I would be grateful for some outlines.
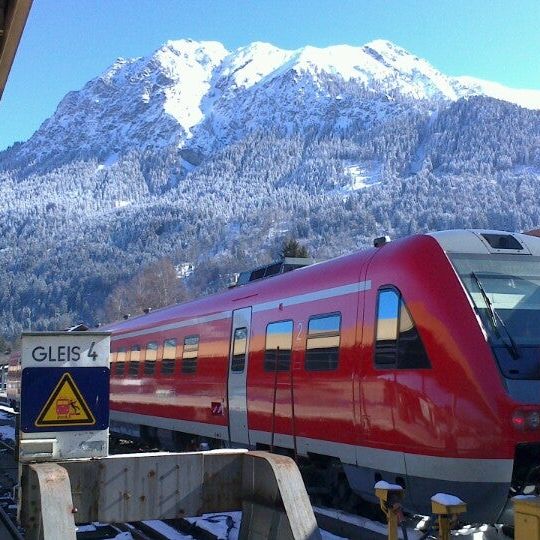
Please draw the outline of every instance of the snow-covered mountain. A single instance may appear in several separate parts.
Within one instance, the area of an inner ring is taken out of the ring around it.
[[[540,225],[540,91],[511,90],[498,84],[466,77],[448,77],[423,60],[387,41],[377,40],[361,47],[339,46],[286,51],[265,43],[255,43],[231,52],[218,42],[171,41],[147,57],[119,60],[80,90],[68,93],[51,116],[27,142],[15,144],[0,155],[0,329],[12,338],[23,328],[57,329],[81,320],[96,321],[114,288],[157,261],[168,258],[167,268],[194,266],[194,272],[185,278],[188,291],[195,295],[226,286],[231,274],[274,258],[285,236],[298,237],[317,258],[329,257],[370,244],[373,237],[388,234],[395,237],[426,230],[467,227],[527,230]],[[115,298],[121,301],[126,295],[124,288]]]
[[[319,132],[344,132],[368,128],[395,114],[396,107],[405,102],[408,108],[416,102],[433,109],[442,103],[476,95],[490,96],[535,109],[540,109],[540,91],[513,90],[497,84],[468,77],[448,77],[424,60],[386,40],[375,40],[361,47],[341,45],[324,48],[306,47],[293,51],[283,50],[266,43],[254,43],[231,52],[218,42],[197,42],[188,39],[168,42],[148,57],[129,59],[120,58],[100,76],[88,82],[81,90],[68,93],[53,114],[16,154],[26,165],[65,162],[77,157],[98,157],[103,160],[133,148],[158,148],[172,145],[185,150],[187,161],[199,162],[201,157],[259,130],[290,134],[298,131]]]

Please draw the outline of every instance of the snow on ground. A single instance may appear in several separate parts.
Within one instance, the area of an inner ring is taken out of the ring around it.
[[[203,516],[195,518],[187,518],[188,522],[195,524],[199,527],[208,531],[216,535],[221,540],[237,540],[241,521],[241,512],[225,512],[218,514],[204,514]]]
[[[216,536],[220,540],[238,540],[239,531],[241,520],[241,512],[224,512],[216,514],[205,514],[199,517],[191,518],[186,518],[190,523],[194,524]],[[194,540],[191,535],[181,533],[160,520],[148,520],[143,522],[165,536],[170,540]],[[343,537],[337,536],[321,529],[321,535],[323,540],[345,540]],[[89,524],[76,527],[78,532],[86,532],[96,530],[96,524]],[[125,532],[116,536],[114,540],[132,540],[132,534]]]
[[[14,425],[0,425],[0,439],[9,440],[15,440],[15,429]],[[0,405],[0,421],[13,420],[13,416],[14,410],[10,407]]]
[[[157,520],[149,520],[143,522],[148,525],[157,531],[165,536],[170,540],[192,540],[193,536],[183,534],[161,521]]]
[[[345,513],[339,510],[327,509],[329,508],[314,507],[314,511],[320,514],[322,514],[344,522],[350,523],[362,528],[382,535],[385,537],[387,534],[387,530],[386,525],[366,518]],[[421,536],[421,532],[413,531],[409,529],[408,534],[409,540],[418,540]]]
[[[518,89],[506,87],[496,82],[484,80],[468,76],[461,76],[453,78],[457,83],[465,86],[473,94],[485,95],[513,103],[526,108],[534,110],[540,110],[540,93],[538,90],[522,89]]]
[[[121,208],[127,206],[131,204],[131,201],[125,200],[116,200],[115,203],[115,208]]]
[[[4,440],[8,439],[13,440],[15,440],[15,430],[14,426],[4,425],[0,427],[0,439]]]
[[[350,177],[350,184],[345,186],[343,189],[348,192],[355,191],[379,184],[380,168],[380,164],[367,164],[363,163],[361,164],[349,164],[345,166],[344,171],[345,174]]]

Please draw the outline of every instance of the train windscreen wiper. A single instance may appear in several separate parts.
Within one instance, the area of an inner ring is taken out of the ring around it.
[[[499,337],[509,352],[513,359],[516,359],[520,357],[519,350],[506,325],[504,321],[496,310],[488,296],[486,291],[480,280],[475,272],[471,272],[471,275],[475,282],[483,298],[489,313],[489,318],[494,330],[495,330],[497,337]],[[504,339],[499,329],[499,324],[503,329],[508,340]]]

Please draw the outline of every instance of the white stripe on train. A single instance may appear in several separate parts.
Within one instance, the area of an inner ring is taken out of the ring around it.
[[[291,296],[262,303],[253,305],[253,312],[259,312],[276,309],[282,304],[284,307],[356,293],[369,290],[372,282],[368,280],[321,290],[315,292]],[[149,328],[123,333],[119,333],[111,337],[112,341],[151,334],[210,322],[230,318],[233,311],[228,310],[210,315],[188,319],[183,321],[160,325]]]
[[[480,459],[443,457],[414,454],[302,437],[296,437],[296,445],[299,452],[304,455],[309,452],[336,457],[345,463],[398,474],[445,481],[489,483],[511,483],[513,459]],[[228,440],[228,427],[204,423],[116,411],[111,410],[111,420],[136,425],[145,425],[170,430],[196,434],[205,437]],[[250,444],[271,444],[271,434],[266,431],[249,430]],[[276,433],[274,437],[274,445],[289,448],[293,448],[293,439],[291,435]]]

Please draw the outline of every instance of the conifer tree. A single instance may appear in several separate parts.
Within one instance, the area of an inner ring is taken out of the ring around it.
[[[282,248],[281,255],[283,258],[288,257],[300,257],[302,258],[309,257],[308,251],[306,247],[300,244],[295,238],[290,238],[285,240]]]

